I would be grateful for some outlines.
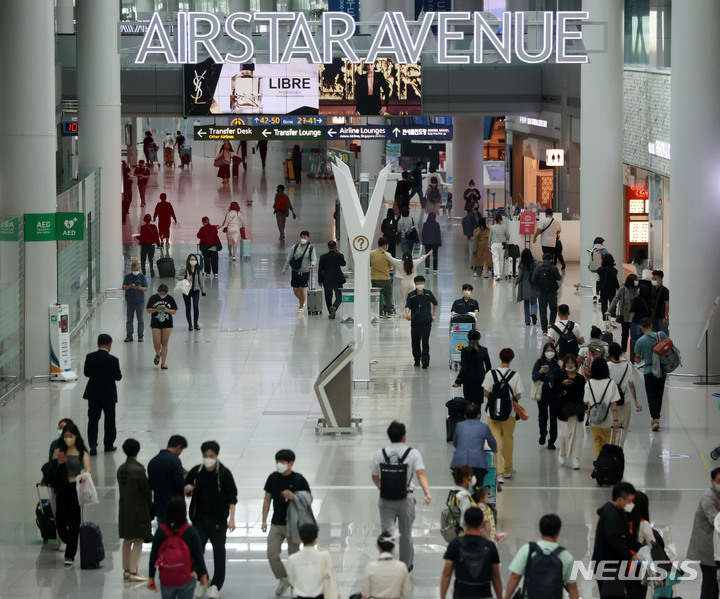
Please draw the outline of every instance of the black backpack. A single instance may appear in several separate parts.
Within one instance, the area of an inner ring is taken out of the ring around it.
[[[533,275],[533,282],[540,291],[545,293],[549,293],[557,290],[558,286],[556,281],[552,274],[552,265],[548,263],[542,263],[535,271]]]
[[[558,335],[557,347],[559,357],[564,358],[567,354],[578,355],[579,351],[579,344],[577,338],[574,333],[574,329],[575,323],[571,321],[567,321],[564,330],[560,330],[554,323],[550,326]]]
[[[469,535],[456,538],[459,545],[458,557],[455,562],[455,573],[457,582],[468,584],[489,583],[491,580],[485,581],[480,579],[486,567],[490,554],[488,543],[483,543],[479,546],[469,547]]]
[[[442,194],[440,190],[439,186],[429,185],[426,191],[426,201],[433,203],[437,203],[442,201]]]
[[[399,459],[397,463],[392,463],[384,448],[382,451],[384,462],[380,464],[380,498],[391,500],[405,499],[408,494],[407,470],[408,466],[404,461],[413,448],[408,448],[404,454]]]
[[[305,255],[309,248],[311,248],[311,244],[307,243],[305,248],[300,257],[296,257],[296,251],[298,248],[298,244],[295,244],[292,253],[292,257],[289,261],[289,265],[293,271],[299,272],[302,267],[303,260]]]
[[[617,406],[623,406],[625,403],[625,394],[622,389],[622,385],[625,379],[631,368],[630,364],[626,364],[626,369],[617,385],[620,397],[620,399],[616,403]]]
[[[493,386],[488,403],[488,411],[491,419],[498,421],[507,421],[510,416],[512,409],[512,403],[514,399],[514,395],[509,386],[509,382],[516,372],[509,370],[498,379],[498,370],[492,370],[491,373],[493,380]]]
[[[534,542],[530,542],[528,552],[528,558],[525,570],[525,578],[523,587],[525,599],[562,599],[564,586],[563,575],[563,564],[559,557],[564,548],[559,546],[548,554]]]

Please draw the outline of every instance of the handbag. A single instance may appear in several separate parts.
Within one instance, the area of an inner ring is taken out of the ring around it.
[[[174,290],[175,293],[180,293],[184,295],[188,295],[190,291],[192,286],[190,282],[186,279],[181,279],[177,284]]]
[[[542,397],[543,381],[539,380],[534,382],[531,390],[530,397],[531,401],[540,401]]]
[[[97,492],[90,473],[83,473],[76,479],[76,487],[78,502],[81,507],[88,505],[98,504],[99,502]]]
[[[228,227],[223,227],[222,232],[227,233]]]
[[[513,400],[513,407],[516,413],[520,420],[527,421],[529,418],[528,411],[515,400]]]
[[[581,403],[568,403],[563,405],[561,409],[563,415],[568,419],[575,417],[580,416],[584,414],[586,410],[585,405]]]

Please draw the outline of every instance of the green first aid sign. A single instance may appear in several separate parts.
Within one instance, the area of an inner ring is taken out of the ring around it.
[[[29,242],[50,241],[78,241],[84,239],[84,213],[64,212],[62,213],[39,213],[25,214],[25,241]]]
[[[57,241],[79,241],[84,239],[84,213],[57,213],[55,228]]]
[[[55,241],[56,213],[30,213],[25,215],[24,221],[25,233],[25,242]]]
[[[9,220],[0,223],[0,241],[7,241],[14,242],[18,241],[19,237],[19,219],[16,217]]]

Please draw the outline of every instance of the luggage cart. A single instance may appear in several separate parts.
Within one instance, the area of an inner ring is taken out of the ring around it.
[[[474,317],[467,315],[456,315],[451,318],[450,327],[450,347],[449,368],[458,370],[460,362],[461,350],[468,345],[468,335],[469,331],[475,328],[475,321]]]
[[[192,160],[192,148],[189,146],[184,146],[180,148],[180,163],[181,168],[190,167]]]

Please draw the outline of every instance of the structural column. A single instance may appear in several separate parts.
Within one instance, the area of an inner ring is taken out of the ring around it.
[[[697,345],[713,302],[720,293],[716,272],[715,260],[720,254],[720,164],[720,121],[717,116],[720,98],[720,41],[715,30],[720,20],[720,3],[714,0],[695,0],[672,12],[671,146],[670,238],[669,265],[664,282],[670,290],[670,332],[674,342],[682,351],[683,373],[703,373],[705,369],[704,345],[698,352]],[[710,373],[719,373],[720,357],[715,343],[720,333],[720,313],[716,312],[708,337],[710,341]]]
[[[590,53],[590,62],[581,66],[581,142],[580,211],[581,223],[580,246],[580,267],[582,284],[595,285],[595,275],[588,271],[589,253],[585,250],[590,248],[595,237],[603,237],[607,248],[619,265],[623,262],[623,69],[623,0],[584,0],[582,9],[589,12],[591,21],[607,23],[606,29],[598,25],[583,29],[585,47],[599,52]]]
[[[122,136],[120,85],[120,61],[117,49],[117,4],[113,2],[99,2],[95,0],[77,0],[77,47],[79,118],[80,123],[79,142],[80,155],[79,162],[81,174],[100,167],[101,171],[101,288],[118,287],[122,272],[121,251],[121,188],[120,151],[123,143]]]
[[[56,5],[56,13],[55,11],[57,25],[56,32],[59,34],[75,34],[74,17],[74,5],[73,0],[57,0]]]
[[[6,116],[0,134],[0,212],[4,216],[19,216],[25,213],[52,213],[56,211],[55,165],[57,141],[55,122],[55,67],[54,11],[53,0],[35,0],[31,2],[6,2],[6,13],[0,21],[0,48],[5,59],[0,62],[0,80],[12,84],[12,92],[0,94],[0,112]],[[57,301],[57,246],[55,241],[25,243],[25,373],[27,378],[50,374],[48,306]]]
[[[488,200],[484,186],[484,129],[482,116],[455,116],[453,120],[452,167],[453,217],[465,217],[463,194],[470,180],[473,179],[482,196],[482,202],[481,211],[488,207]],[[500,205],[505,203],[501,198]]]

